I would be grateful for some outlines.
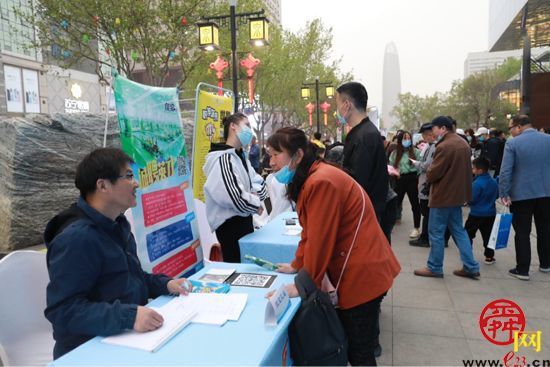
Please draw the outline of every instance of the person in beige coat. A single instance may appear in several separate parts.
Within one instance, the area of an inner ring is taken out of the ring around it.
[[[470,149],[466,141],[453,131],[451,119],[446,116],[438,116],[432,122],[432,131],[437,140],[436,149],[433,161],[426,174],[427,181],[430,185],[429,204],[430,211],[429,232],[430,252],[426,268],[414,270],[414,274],[418,276],[435,277],[443,278],[444,240],[445,229],[448,227],[459,250],[461,259],[463,263],[463,268],[453,271],[455,275],[475,279],[479,277],[479,264],[474,258],[471,244],[467,233],[463,226],[461,206],[472,199],[472,173],[470,155]]]

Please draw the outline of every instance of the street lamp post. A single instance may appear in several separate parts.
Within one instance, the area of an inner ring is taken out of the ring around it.
[[[236,24],[236,6],[237,0],[230,0],[230,23],[231,43],[231,47],[232,71],[232,81],[235,101],[234,110],[237,111],[238,103],[238,65],[236,49],[237,47],[236,33],[237,29]]]
[[[250,39],[254,46],[268,45],[268,25],[269,21],[263,17],[264,10],[256,12],[242,13],[236,13],[237,0],[229,0],[230,8],[230,15],[201,17],[204,23],[198,23],[199,29],[200,47],[207,51],[210,51],[219,48],[219,44],[215,44],[213,36],[212,39],[212,44],[205,42],[211,40],[208,38],[202,39],[202,27],[216,25],[214,21],[219,21],[225,24],[229,21],[229,27],[231,34],[231,56],[232,78],[232,85],[234,96],[234,108],[237,112],[239,103],[238,86],[238,69],[239,65],[237,57],[237,18],[242,20],[245,19],[251,22],[251,32],[253,28],[255,33],[250,35]],[[252,22],[255,24],[252,28]],[[216,39],[217,37],[217,29],[216,31]]]
[[[332,98],[334,95],[334,88],[332,87],[332,83],[324,82],[320,82],[318,77],[316,77],[315,83],[303,83],[302,92],[302,98],[306,99],[309,98],[309,86],[315,86],[316,100],[315,106],[316,108],[316,119],[317,127],[316,131],[320,133],[320,113],[319,94],[319,90],[320,86],[325,86],[325,92],[328,98]]]

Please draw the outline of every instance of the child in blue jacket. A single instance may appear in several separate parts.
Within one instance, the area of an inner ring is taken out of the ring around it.
[[[495,180],[487,173],[490,167],[490,161],[484,157],[478,157],[472,163],[472,171],[475,176],[472,186],[472,200],[468,203],[470,207],[470,212],[465,224],[465,228],[472,243],[478,230],[480,231],[485,249],[484,254],[486,264],[495,264],[494,250],[487,248],[493,225],[495,220],[496,212],[495,202],[498,197],[498,186]]]

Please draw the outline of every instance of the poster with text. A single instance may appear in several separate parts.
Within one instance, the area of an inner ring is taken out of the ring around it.
[[[194,210],[194,202],[189,165],[180,115],[177,89],[152,87],[139,84],[117,75],[114,81],[114,90],[117,116],[119,121],[122,148],[134,161],[132,168],[139,185],[137,192],[137,206],[132,209],[138,252],[144,270],[154,273],[162,273],[174,277],[182,275],[188,276],[203,267],[203,254],[200,246],[198,226]]]
[[[22,88],[21,73],[21,69],[19,68],[7,65],[4,65],[5,89],[6,94],[7,110],[9,112],[24,112],[23,97]]]
[[[201,85],[199,85],[197,93],[194,136],[193,163],[193,177],[194,197],[204,202],[204,193],[203,189],[206,179],[203,170],[207,155],[210,149],[211,143],[218,143],[223,141],[223,130],[222,121],[224,117],[232,113],[233,98],[209,92],[205,90],[200,90]]]
[[[28,113],[40,113],[39,89],[38,76],[38,71],[23,69],[23,87],[25,102],[25,111]]]

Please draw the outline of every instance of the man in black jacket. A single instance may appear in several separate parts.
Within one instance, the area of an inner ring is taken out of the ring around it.
[[[349,171],[357,182],[362,186],[369,196],[380,224],[386,207],[389,185],[389,179],[387,171],[387,160],[381,135],[377,128],[368,118],[367,111],[368,94],[364,86],[357,82],[348,82],[338,87],[336,95],[337,117],[343,128],[348,123],[351,129],[346,137],[344,147],[343,167]],[[378,340],[375,349],[375,357],[381,356],[382,350]],[[386,233],[388,240],[390,234]],[[377,324],[379,334],[379,324]]]
[[[338,119],[342,125],[349,124],[351,129],[345,138],[343,167],[351,172],[356,181],[363,187],[368,194],[374,207],[377,216],[379,220],[384,210],[388,189],[388,182],[387,163],[382,138],[377,128],[369,119],[367,115],[367,107],[368,95],[364,86],[356,82],[349,82],[337,87],[336,100]]]

